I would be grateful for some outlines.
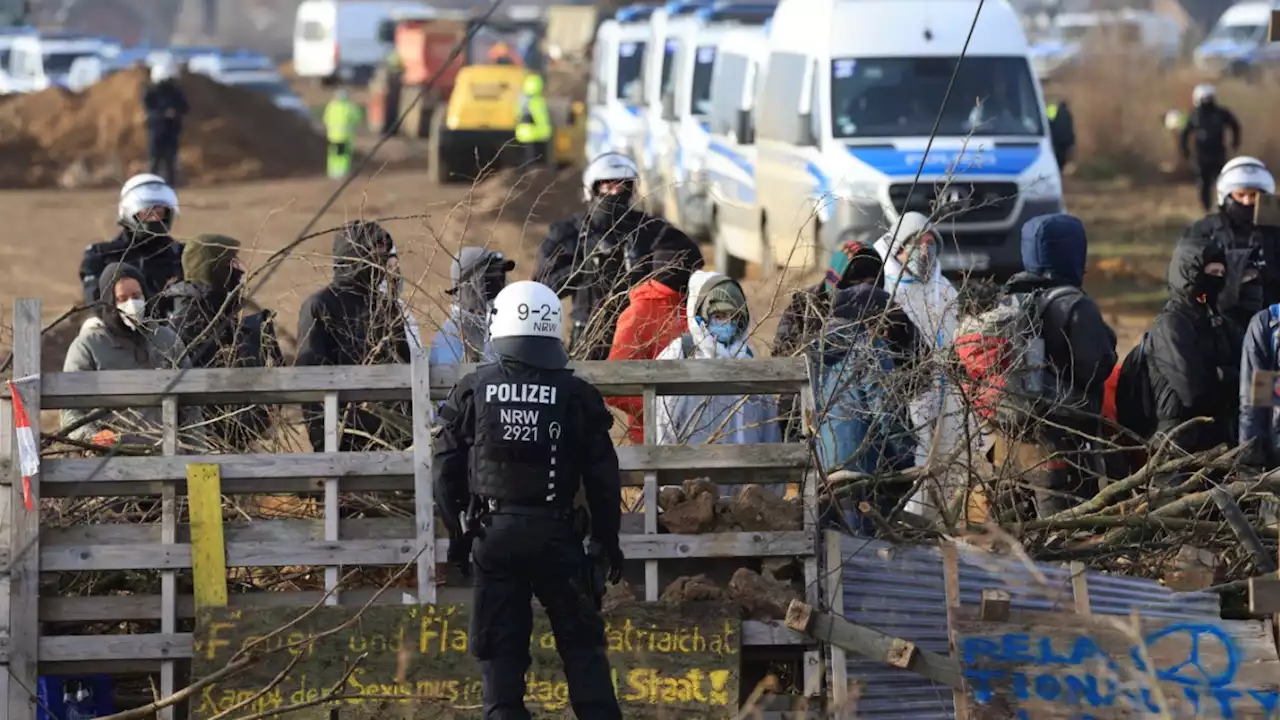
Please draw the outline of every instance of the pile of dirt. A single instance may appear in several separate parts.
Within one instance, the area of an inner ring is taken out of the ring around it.
[[[726,588],[721,588],[704,575],[678,577],[665,588],[660,597],[661,602],[674,604],[731,600],[741,606],[746,617],[758,620],[769,620],[782,619],[791,600],[801,600],[801,595],[792,584],[746,568],[740,568],[732,576]]]
[[[117,184],[130,175],[147,169],[147,139],[141,100],[149,80],[142,69],[117,73],[77,94],[56,88],[14,98],[0,106],[0,188],[77,187]],[[222,85],[203,75],[187,75],[180,81],[192,110],[185,120],[178,170],[184,184],[206,184],[311,175],[324,172],[325,141],[311,122],[293,112],[279,109],[267,95]]]
[[[720,498],[717,486],[708,479],[686,480],[682,487],[665,487],[660,491],[659,505],[663,512],[658,521],[668,532],[680,534],[694,534],[712,532],[750,532],[800,530],[802,526],[802,505],[799,498],[784,499],[762,486],[747,485],[731,498]]]

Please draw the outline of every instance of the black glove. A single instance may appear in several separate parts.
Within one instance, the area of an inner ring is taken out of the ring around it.
[[[471,561],[470,557],[473,537],[467,533],[460,535],[451,535],[447,553],[447,562],[457,568],[463,576],[469,578],[471,574]]]
[[[619,546],[615,544],[604,548],[609,570],[607,577],[608,582],[613,585],[618,584],[622,578],[623,569],[623,565],[625,558]]]

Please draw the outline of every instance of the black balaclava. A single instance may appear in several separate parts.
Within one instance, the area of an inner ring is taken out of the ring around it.
[[[1246,232],[1253,229],[1256,207],[1252,205],[1244,205],[1228,195],[1222,203],[1222,211],[1231,226],[1235,229]]]
[[[366,221],[351,221],[335,237],[333,246],[334,268],[334,285],[364,293],[376,292],[387,273],[386,268],[393,254],[394,243],[389,233],[376,222]]]
[[[1227,277],[1209,275],[1204,272],[1205,267],[1213,262],[1227,264],[1227,253],[1221,245],[1211,240],[1207,241],[1198,237],[1191,238],[1183,237],[1175,247],[1168,271],[1168,284],[1171,296],[1194,303],[1202,300],[1211,308],[1217,311],[1219,299],[1227,283]]]
[[[145,289],[145,279],[141,272],[131,264],[116,262],[106,266],[98,279],[99,301],[94,311],[97,316],[112,332],[123,337],[136,337],[140,334],[124,322],[116,307],[115,294],[115,285],[123,278],[133,278]]]
[[[134,221],[130,224],[121,222],[125,236],[134,247],[147,251],[154,249],[158,250],[168,245],[173,241],[170,235],[174,218],[174,214],[172,208],[164,208],[162,220],[141,222]]]
[[[616,225],[628,217],[632,210],[635,202],[635,187],[633,182],[626,182],[616,194],[596,194],[593,188],[593,196],[588,209],[588,222],[594,228],[606,230]]]
[[[704,264],[700,249],[696,243],[683,234],[664,236],[655,247],[652,254],[653,277],[659,283],[678,292],[687,292],[690,279],[693,272],[702,268]]]

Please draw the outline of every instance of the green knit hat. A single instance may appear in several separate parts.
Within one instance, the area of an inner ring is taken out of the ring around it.
[[[182,261],[184,280],[191,283],[214,287],[222,287],[230,275],[231,263],[236,256],[241,245],[239,241],[227,236],[215,234],[199,234],[187,242],[183,250]]]

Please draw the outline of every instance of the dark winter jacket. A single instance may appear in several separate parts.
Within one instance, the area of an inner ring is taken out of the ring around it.
[[[142,275],[143,290],[148,300],[148,317],[166,319],[173,310],[172,298],[161,292],[169,285],[183,279],[182,263],[183,245],[166,235],[157,236],[141,231],[124,230],[112,241],[92,244],[86,247],[79,270],[85,305],[94,305],[100,298],[98,280],[107,266],[113,263],[124,263],[136,268]]]
[[[1229,156],[1226,135],[1228,131],[1231,133],[1230,154],[1238,152],[1241,142],[1241,130],[1238,120],[1231,112],[1215,103],[1205,103],[1194,108],[1188,116],[1180,138],[1180,149],[1183,157],[1189,157],[1192,146],[1197,160],[1203,162],[1222,162]]]
[[[694,242],[667,221],[632,210],[616,223],[595,221],[588,213],[580,213],[566,220],[553,223],[540,247],[538,263],[533,279],[549,286],[561,297],[573,297],[572,317],[578,329],[575,334],[591,343],[585,354],[579,347],[573,348],[574,355],[596,360],[605,359],[609,352],[617,319],[628,304],[628,292],[654,273],[653,253],[658,244],[670,241],[681,245]]]
[[[1280,408],[1271,403],[1254,406],[1252,399],[1253,373],[1280,371],[1280,305],[1273,305],[1254,315],[1248,325],[1243,340],[1239,378],[1239,440],[1241,444],[1254,442],[1246,458],[1248,462],[1270,469],[1280,466]]]
[[[1096,435],[1100,422],[1090,418],[1101,414],[1105,384],[1117,361],[1115,333],[1105,321],[1097,305],[1082,290],[1078,293],[1068,293],[1049,302],[1042,311],[1042,335],[1047,363],[1052,367],[1065,412],[1057,421]],[[1054,214],[1031,219],[1022,227],[1021,246],[1024,271],[1015,275],[1005,286],[1004,293],[1046,292],[1061,286],[1082,288],[1087,257],[1087,237],[1083,224],[1072,215]]]
[[[154,134],[167,134],[176,135],[181,132],[183,119],[190,109],[184,94],[178,84],[172,80],[166,80],[149,87],[144,95],[143,102],[148,132]],[[172,117],[168,114],[172,111]]]
[[[856,241],[845,241],[833,253],[823,280],[812,287],[798,290],[793,293],[776,331],[772,354],[776,357],[792,356],[806,351],[821,334],[823,327],[830,315],[833,294],[852,286],[854,278],[873,279],[883,275],[884,262],[875,248]]]
[[[1203,270],[1208,262],[1225,262],[1226,251],[1218,244],[1185,237],[1175,247],[1168,273],[1169,298],[1149,334],[1150,346],[1147,359],[1157,417],[1157,430],[1167,433],[1192,418],[1207,417],[1212,422],[1194,424],[1183,430],[1174,440],[1185,450],[1195,452],[1237,439],[1239,376],[1242,332],[1217,310],[1217,300],[1209,290]]]
[[[1249,259],[1259,271],[1260,281],[1239,296],[1225,295],[1218,308],[1241,326],[1247,325],[1254,314],[1271,304],[1280,303],[1280,228],[1257,226],[1249,219],[1232,220],[1225,208],[1217,210],[1194,222],[1183,232],[1188,241],[1204,245],[1215,243],[1227,250],[1229,254],[1249,252]]]
[[[347,224],[335,238],[333,246],[334,276],[330,284],[308,297],[301,307],[299,323],[297,365],[311,366],[407,363],[410,357],[404,315],[397,298],[382,290],[387,276],[384,270],[393,254],[394,244],[390,235],[377,223],[356,221]],[[348,407],[347,423],[376,435],[385,424],[374,415]],[[323,419],[319,406],[304,407],[313,446],[319,451],[323,448]],[[364,444],[359,438],[344,434],[341,446],[345,451]]]

